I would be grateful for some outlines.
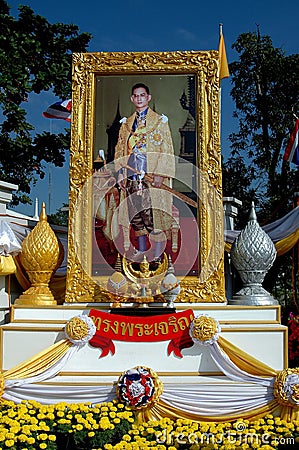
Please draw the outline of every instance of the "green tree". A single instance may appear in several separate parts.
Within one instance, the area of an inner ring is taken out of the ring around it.
[[[0,139],[0,180],[19,184],[19,193],[15,195],[13,200],[14,204],[31,202],[28,196],[31,184],[44,177],[43,162],[52,163],[56,166],[62,167],[65,160],[64,154],[70,144],[70,132],[66,129],[64,133],[60,133],[56,135],[46,132],[37,135],[34,131],[34,124],[28,123],[26,108],[26,102],[30,102],[30,94],[34,93],[38,94],[50,90],[60,99],[70,98],[71,92],[71,56],[73,52],[85,52],[92,35],[85,33],[79,33],[78,27],[72,24],[66,25],[61,23],[51,24],[44,18],[34,13],[32,9],[26,6],[19,6],[19,15],[17,19],[10,15],[10,9],[6,1],[0,0],[0,23],[1,27],[0,42],[0,106],[1,110]]]
[[[52,214],[47,216],[48,221],[50,224],[63,226],[67,227],[68,225],[68,213],[69,207],[68,209],[68,204],[64,203],[63,203],[62,207],[55,212],[57,213]]]
[[[238,120],[238,130],[230,135],[232,157],[239,157],[243,160],[251,174],[253,182],[251,186],[255,191],[256,200],[263,214],[263,220],[273,220],[290,210],[293,195],[298,189],[299,173],[295,166],[282,160],[284,150],[294,125],[294,111],[299,113],[299,54],[286,56],[282,49],[274,48],[270,36],[262,36],[259,31],[241,34],[233,45],[239,56],[239,60],[230,64],[231,79],[233,86],[231,94],[236,106],[234,115]]]
[[[227,184],[228,176],[224,177],[224,189],[232,189],[234,185],[244,197],[239,197],[243,202],[254,200],[258,208],[258,219],[261,225],[275,220],[290,211],[294,195],[298,191],[299,181],[299,171],[297,167],[283,160],[283,155],[291,132],[294,126],[294,113],[299,114],[299,54],[286,56],[282,49],[274,48],[270,36],[261,36],[259,30],[253,32],[241,34],[233,45],[240,58],[230,64],[231,81],[233,86],[231,94],[236,106],[234,116],[238,121],[238,130],[230,135],[232,153],[230,159],[224,165],[224,175],[226,170],[233,179]],[[290,279],[290,255],[285,255],[276,260],[265,281],[265,288],[271,291],[276,283],[288,273]],[[244,172],[244,164],[252,181],[249,185]],[[291,283],[289,278],[284,283]]]
[[[234,197],[242,201],[242,208],[239,209],[238,215],[235,220],[235,229],[241,229],[247,224],[249,211],[251,207],[252,201],[256,201],[255,189],[252,186],[255,175],[253,168],[248,168],[242,156],[238,155],[231,155],[223,164],[222,176],[223,186],[223,197]]]

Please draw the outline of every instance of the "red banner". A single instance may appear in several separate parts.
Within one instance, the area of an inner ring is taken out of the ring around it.
[[[115,348],[113,340],[132,342],[153,342],[170,340],[168,347],[168,356],[173,352],[177,357],[182,357],[181,350],[192,346],[193,342],[189,335],[189,327],[194,317],[192,309],[173,314],[157,315],[144,317],[138,316],[127,316],[109,313],[91,309],[89,315],[93,320],[97,329],[96,333],[89,342],[90,346],[102,348],[101,357],[107,356],[109,352],[115,354]]]

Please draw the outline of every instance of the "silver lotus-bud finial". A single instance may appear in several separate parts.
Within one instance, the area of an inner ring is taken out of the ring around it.
[[[249,216],[249,220],[245,228],[242,230],[233,243],[232,248],[230,253],[232,262],[240,275],[243,282],[243,288],[228,302],[231,304],[256,305],[257,306],[279,304],[262,286],[265,276],[273,264],[276,258],[276,250],[273,242],[266,232],[258,225],[254,204],[253,202]]]
[[[161,283],[160,288],[160,290],[164,297],[167,303],[167,307],[172,308],[174,307],[174,302],[180,291],[181,290],[180,283],[175,275],[175,272],[173,264],[170,255],[168,258],[168,268],[164,278]]]

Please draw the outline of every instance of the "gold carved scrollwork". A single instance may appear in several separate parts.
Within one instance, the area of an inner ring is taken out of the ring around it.
[[[198,184],[201,198],[206,200],[198,203],[198,220],[200,229],[199,244],[199,277],[185,277],[181,282],[181,292],[177,298],[177,302],[225,302],[224,288],[223,253],[221,249],[223,245],[223,222],[220,135],[220,112],[219,103],[218,50],[206,51],[146,52],[107,52],[73,54],[73,97],[70,184],[68,266],[66,302],[96,301],[109,302],[109,296],[105,289],[107,280],[95,279],[92,275],[91,259],[92,247],[91,216],[92,204],[91,187],[88,181],[92,170],[94,145],[96,77],[111,75],[115,76],[163,74],[170,75],[189,74],[195,76],[196,84],[196,125],[198,169],[201,175]]]

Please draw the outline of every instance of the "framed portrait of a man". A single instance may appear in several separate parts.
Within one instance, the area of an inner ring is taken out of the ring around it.
[[[107,281],[118,268],[122,258],[137,264],[145,258],[149,263],[158,264],[166,254],[182,287],[178,302],[224,302],[223,247],[223,223],[219,126],[219,96],[218,51],[204,52],[114,53],[95,53],[75,54],[73,62],[73,98],[70,185],[69,245],[66,302],[105,302],[110,299],[107,293]]]

